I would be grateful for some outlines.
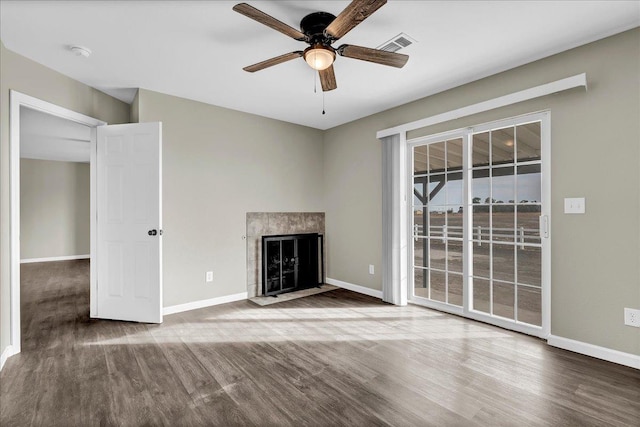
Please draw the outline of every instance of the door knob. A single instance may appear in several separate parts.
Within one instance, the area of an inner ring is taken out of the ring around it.
[[[155,229],[151,229],[153,230],[149,230],[148,233],[149,236],[153,236],[157,235],[157,230]]]

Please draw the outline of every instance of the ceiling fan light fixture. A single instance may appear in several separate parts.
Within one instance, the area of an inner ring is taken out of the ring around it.
[[[315,70],[319,71],[324,70],[328,68],[332,65],[335,60],[336,55],[333,49],[320,45],[314,45],[304,50],[304,58],[308,65]]]

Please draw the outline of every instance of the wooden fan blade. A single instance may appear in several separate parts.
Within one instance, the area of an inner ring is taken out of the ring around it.
[[[408,55],[391,52],[375,49],[352,45],[344,45],[339,47],[336,52],[345,57],[362,60],[384,65],[401,68],[405,65],[409,58]]]
[[[387,0],[353,0],[336,18],[325,30],[325,35],[335,40],[340,38],[371,15],[377,10],[385,4],[386,4]]]
[[[278,56],[243,68],[246,72],[255,72],[275,65],[295,59],[303,55],[303,51],[297,51]]]
[[[301,32],[269,15],[245,3],[239,3],[233,7],[233,10],[271,28],[297,40],[303,41],[306,40],[306,36]]]
[[[330,91],[336,89],[337,85],[334,71],[333,64],[324,70],[320,70],[319,73],[321,83],[323,91]]]

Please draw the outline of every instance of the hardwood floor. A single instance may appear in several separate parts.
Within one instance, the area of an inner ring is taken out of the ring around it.
[[[343,289],[261,308],[244,301],[168,316],[162,326],[88,319],[88,261],[23,264],[22,316],[23,352],[9,359],[0,375],[0,426],[134,426],[151,425],[182,426],[245,425],[268,426],[540,426],[640,425],[640,371],[557,349],[537,339],[416,306],[396,307]]]

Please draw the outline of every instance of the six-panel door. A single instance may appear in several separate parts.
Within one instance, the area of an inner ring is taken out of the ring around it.
[[[157,323],[162,322],[162,280],[161,259],[162,251],[161,184],[161,123],[145,123],[97,127],[97,314],[98,318]]]

